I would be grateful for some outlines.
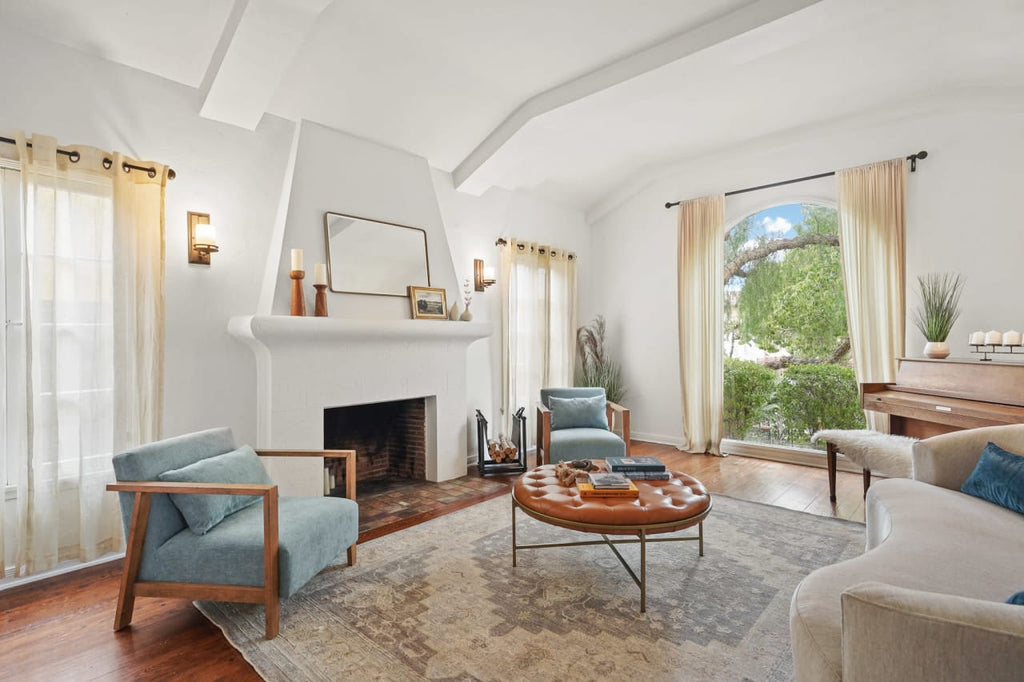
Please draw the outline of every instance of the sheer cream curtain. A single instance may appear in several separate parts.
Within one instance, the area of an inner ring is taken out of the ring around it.
[[[571,386],[573,380],[576,319],[576,256],[557,248],[512,239],[502,248],[501,287],[502,327],[502,421],[506,433],[510,433],[512,416],[519,407],[530,407],[537,402],[541,387]]]
[[[678,285],[680,376],[683,423],[683,442],[681,449],[690,452],[719,454],[723,431],[723,330],[722,326],[724,259],[724,194],[683,201],[678,208]]]
[[[21,169],[24,290],[25,393],[23,447],[7,454],[17,492],[17,528],[15,576],[50,570],[63,560],[88,561],[122,547],[122,531],[115,497],[103,489],[112,479],[112,453],[159,434],[159,412],[162,389],[163,190],[167,169],[154,163],[155,177],[121,168],[123,158],[93,148],[75,147],[77,162],[57,153],[55,139],[37,135],[28,140],[16,134]]]
[[[900,158],[837,172],[840,246],[849,332],[857,382],[895,382],[897,370],[897,359],[905,353],[905,199],[906,161]],[[887,415],[867,410],[868,428],[888,432]]]

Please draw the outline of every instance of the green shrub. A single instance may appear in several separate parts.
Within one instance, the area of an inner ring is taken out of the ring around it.
[[[743,439],[746,433],[755,425],[763,419],[765,407],[771,402],[773,390],[776,382],[775,373],[760,363],[729,358],[724,359],[724,433],[727,438]]]
[[[776,388],[775,399],[787,428],[788,439],[794,443],[809,443],[811,434],[822,428],[845,429],[865,428],[864,416],[860,406],[857,383],[854,372],[851,368],[833,364],[792,365],[785,371]]]

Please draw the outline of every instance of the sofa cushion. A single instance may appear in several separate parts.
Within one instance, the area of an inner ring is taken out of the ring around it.
[[[269,484],[273,483],[255,452],[250,446],[245,445],[230,452],[198,461],[184,467],[159,473],[159,480],[167,482],[241,484]],[[171,500],[182,514],[192,532],[202,536],[228,516],[258,501],[260,496],[237,495],[170,494]]]
[[[985,448],[975,468],[961,488],[963,492],[1024,514],[1024,457],[1004,450],[990,441]]]
[[[608,457],[625,457],[625,442],[616,434],[605,429],[580,428],[551,431],[551,463],[584,459],[604,459]]]
[[[256,586],[263,586],[263,505],[261,500],[229,516],[204,535],[197,535],[185,528],[150,554],[144,555],[139,575],[143,581],[167,581]],[[289,597],[358,539],[358,505],[352,500],[330,497],[280,497],[278,512],[279,540],[279,581],[281,598]]]
[[[560,398],[553,396],[549,398],[551,414],[551,431],[573,428],[587,428],[608,430],[606,407],[607,401],[603,395],[588,397]]]

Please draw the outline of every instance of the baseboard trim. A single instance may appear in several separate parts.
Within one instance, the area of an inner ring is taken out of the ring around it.
[[[673,446],[679,448],[682,446],[683,440],[678,436],[672,436],[632,430],[631,433],[631,441],[640,441]]]
[[[20,588],[28,586],[38,587],[37,583],[58,579],[69,573],[76,573],[93,569],[97,572],[110,568],[106,564],[123,561],[125,555],[123,551],[110,554],[88,562],[78,563],[69,563],[59,566],[53,570],[38,574],[16,578],[8,577],[13,575],[13,569],[9,568],[5,571],[5,579],[0,581],[0,592],[12,591],[8,595]]]

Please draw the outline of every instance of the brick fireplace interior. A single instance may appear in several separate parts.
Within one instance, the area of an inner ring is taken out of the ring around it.
[[[360,489],[397,480],[426,480],[425,402],[423,398],[324,409],[324,449],[350,449],[356,451],[357,482]],[[328,461],[327,465],[334,477],[337,494],[344,490],[344,462]]]

